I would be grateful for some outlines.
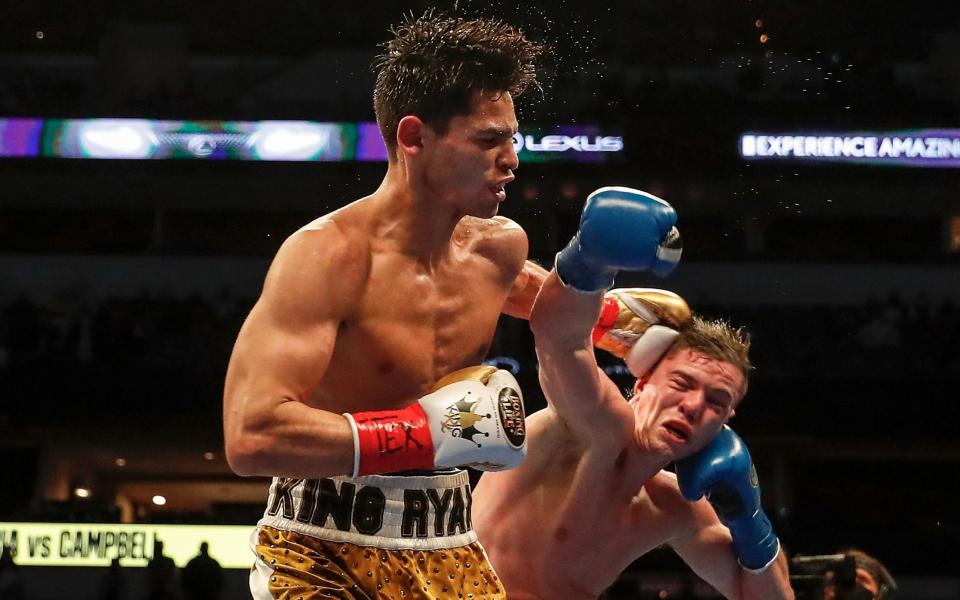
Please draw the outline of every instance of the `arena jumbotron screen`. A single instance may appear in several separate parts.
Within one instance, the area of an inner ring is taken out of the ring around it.
[[[308,121],[195,121],[130,119],[0,119],[0,157],[42,157],[88,159],[123,159],[146,160],[182,159],[327,162],[335,161],[387,161],[386,149],[376,123],[329,123]],[[596,126],[561,126],[527,128],[514,136],[514,145],[522,161],[537,162],[563,161],[597,163],[621,156],[624,149],[624,138],[616,132],[602,131]]]

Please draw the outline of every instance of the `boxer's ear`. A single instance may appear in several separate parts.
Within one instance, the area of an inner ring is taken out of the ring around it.
[[[735,399],[733,403],[730,408],[730,412],[725,422],[726,423],[728,422],[736,416],[736,411],[740,403],[743,399],[743,396],[738,397],[740,398]]]
[[[857,566],[855,573],[855,580],[858,585],[875,595],[879,592],[879,587],[876,581],[873,577],[867,570]]]
[[[410,156],[419,154],[423,148],[423,141],[426,125],[420,118],[412,115],[407,115],[399,121],[397,129],[397,141],[398,149],[403,153]]]
[[[634,394],[639,394],[642,390],[649,380],[649,374],[647,374],[637,379],[634,385]]]

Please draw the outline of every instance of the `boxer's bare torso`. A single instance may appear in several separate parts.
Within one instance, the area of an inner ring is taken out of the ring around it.
[[[383,227],[361,202],[307,226],[307,230],[334,226],[356,247],[352,260],[342,266],[345,273],[361,274],[363,281],[355,287],[354,310],[338,323],[336,342],[327,370],[307,404],[335,412],[396,408],[423,394],[441,377],[464,366],[479,364],[487,353],[499,316],[515,280],[523,266],[527,248],[525,236],[521,229],[505,218],[483,219],[465,217],[456,225],[448,251],[427,264],[397,250],[394,242],[377,230]]]
[[[485,219],[466,216],[444,226],[411,226],[417,211],[390,212],[390,204],[374,194],[308,224],[285,241],[269,271],[261,297],[240,332],[227,375],[224,410],[226,436],[243,431],[234,447],[242,460],[233,460],[237,472],[302,477],[350,473],[353,459],[352,442],[343,412],[403,407],[425,393],[437,379],[457,369],[479,363],[485,356],[501,311],[525,317],[540,282],[531,279],[524,268],[527,249],[526,235],[513,221],[500,217]],[[411,237],[434,235],[443,243],[422,244],[434,250],[425,254],[410,253]],[[256,444],[261,435],[269,452],[243,446]]]
[[[525,261],[528,245],[525,233],[511,221],[495,216],[519,161],[511,139],[518,127],[510,93],[474,93],[469,113],[449,118],[445,132],[435,131],[416,116],[404,116],[397,131],[396,149],[380,187],[372,194],[316,220],[289,237],[280,248],[268,272],[262,294],[239,332],[227,373],[224,396],[224,429],[227,460],[237,474],[316,478],[354,473],[356,456],[353,432],[344,412],[391,410],[417,401],[442,375],[479,362],[487,351],[500,312],[526,318],[546,271]]]
[[[673,475],[662,471],[626,445],[618,452],[610,448],[587,448],[571,434],[551,407],[528,417],[528,455],[523,467],[514,471],[484,475],[474,493],[474,525],[512,599],[594,600],[634,559],[692,529],[700,514],[709,507],[683,501]]]
[[[783,555],[765,572],[748,573],[741,569],[732,550],[732,538],[706,499],[686,502],[673,475],[662,470],[672,461],[684,458],[704,447],[732,415],[745,387],[743,372],[732,363],[708,357],[696,350],[682,348],[665,356],[635,384],[633,396],[627,401],[618,386],[597,366],[590,335],[600,309],[600,294],[583,294],[565,287],[553,271],[545,280],[531,315],[531,327],[535,335],[541,385],[549,406],[527,418],[528,454],[526,461],[515,470],[484,474],[474,493],[473,523],[512,600],[584,600],[597,598],[635,560],[658,546],[668,545],[700,576],[727,598],[758,600],[790,597]]]

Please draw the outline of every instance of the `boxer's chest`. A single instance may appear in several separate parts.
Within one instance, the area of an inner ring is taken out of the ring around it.
[[[405,404],[409,399],[423,394],[440,377],[459,368],[480,363],[486,354],[508,291],[495,265],[477,256],[465,256],[428,271],[401,256],[374,257],[368,284],[354,317],[342,323],[339,329],[330,366],[321,387],[328,390],[350,390],[360,398],[365,408],[386,408]]]
[[[569,542],[557,547],[557,561],[577,563],[588,573],[614,577],[636,558],[671,540],[676,528],[676,519],[669,502],[664,502],[665,486],[660,473],[638,486],[624,485],[624,481],[632,479],[626,470],[610,469],[608,465],[592,469],[582,460],[572,465],[557,460],[546,472],[544,487],[564,510],[557,514],[557,529],[563,529]],[[594,549],[589,557],[584,558],[577,548],[592,547],[597,539],[603,539],[605,544]]]

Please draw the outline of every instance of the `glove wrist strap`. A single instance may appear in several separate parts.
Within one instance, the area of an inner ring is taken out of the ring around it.
[[[770,521],[762,510],[758,510],[752,516],[743,518],[730,523],[730,527],[735,552],[741,565],[748,570],[765,569],[776,556],[779,551],[779,541],[774,533]]]
[[[394,410],[358,412],[344,414],[350,422],[354,435],[354,443],[355,455],[353,476],[387,473],[417,469],[432,469],[434,465],[434,448],[426,413],[417,401],[406,407]]]
[[[781,552],[781,546],[778,539],[774,538],[776,545],[776,551],[767,563],[758,568],[752,568],[745,566],[738,558],[738,563],[740,564],[741,568],[750,573],[759,575],[763,573],[774,563]]]
[[[594,267],[585,263],[579,251],[578,241],[575,236],[568,245],[555,256],[555,268],[558,278],[565,288],[584,294],[593,294],[605,291],[613,286],[616,271]]]

